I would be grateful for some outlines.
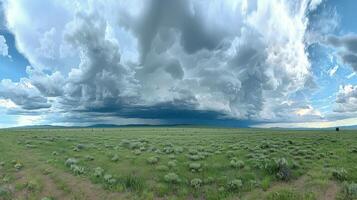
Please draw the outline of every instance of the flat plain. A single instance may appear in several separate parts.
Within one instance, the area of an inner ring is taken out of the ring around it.
[[[181,127],[134,127],[136,128],[36,129],[0,129],[0,199],[32,199],[36,200],[87,199],[229,199],[305,200],[357,199],[357,130],[342,130],[338,132],[330,130],[285,130],[263,129],[240,129]]]

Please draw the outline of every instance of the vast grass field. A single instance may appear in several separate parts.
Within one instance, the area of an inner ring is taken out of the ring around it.
[[[246,129],[186,128],[133,128],[111,129],[14,129],[0,130],[0,199],[32,199],[36,200],[61,199],[231,199],[266,199],[270,200],[297,199],[357,199],[357,131],[306,131]]]

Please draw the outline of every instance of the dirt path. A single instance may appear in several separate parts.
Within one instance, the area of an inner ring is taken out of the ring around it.
[[[51,175],[52,179],[55,179],[57,183],[58,182],[65,185],[66,189],[69,189],[74,196],[79,199],[92,200],[112,200],[125,199],[125,194],[119,193],[115,193],[105,190],[99,185],[95,185],[85,178],[76,176],[74,176],[71,174],[63,172],[60,171],[52,168],[52,170],[54,170],[53,174]]]
[[[25,183],[35,177],[37,179],[42,183],[42,188],[39,196],[44,197],[54,197],[55,199],[68,200],[74,199],[79,200],[111,200],[128,199],[129,197],[124,193],[116,193],[108,191],[104,189],[99,185],[94,184],[84,177],[76,176],[53,167],[50,165],[41,161],[35,156],[36,154],[30,151],[23,151],[22,154],[23,158],[21,158],[25,167],[24,169],[17,173],[17,182],[21,183]],[[23,190],[18,192],[14,195],[20,199],[26,198],[28,194],[27,190]],[[45,170],[51,172],[45,175],[44,173]]]
[[[331,182],[328,187],[325,193],[321,195],[318,199],[319,200],[335,200],[336,198],[337,192],[338,194],[339,189],[336,183],[332,182]]]
[[[66,193],[62,190],[58,188],[58,187],[52,179],[48,176],[42,176],[43,178],[43,182],[44,182],[46,186],[45,185],[45,190],[42,191],[43,195],[43,196],[54,197],[57,199],[70,200],[70,198],[67,193]]]

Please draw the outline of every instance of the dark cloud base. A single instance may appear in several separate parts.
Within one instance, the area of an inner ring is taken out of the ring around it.
[[[176,102],[175,103],[171,102],[157,104],[153,106],[132,106],[128,105],[123,107],[114,109],[113,107],[95,108],[83,110],[77,110],[72,112],[77,112],[85,116],[98,116],[102,115],[115,116],[123,118],[157,119],[160,121],[160,124],[181,124],[204,125],[213,125],[231,127],[249,127],[256,124],[260,123],[260,122],[249,120],[240,120],[229,117],[221,112],[212,111],[208,110],[196,110],[193,105],[188,105],[183,102]]]

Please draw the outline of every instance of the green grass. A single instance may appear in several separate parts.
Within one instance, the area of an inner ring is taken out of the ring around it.
[[[357,183],[357,131],[306,131],[250,129],[192,128],[123,128],[121,129],[18,129],[0,130],[0,199],[10,199],[14,197],[40,199],[45,197],[79,199],[84,199],[94,190],[87,187],[96,187],[98,198],[118,199],[154,199],[160,197],[167,199],[186,199],[190,198],[207,199],[234,199],[238,197],[242,199],[318,199],[329,191],[332,183],[337,185],[336,196],[341,199],[353,196],[354,188],[353,182]],[[346,184],[352,185],[346,190]]]

